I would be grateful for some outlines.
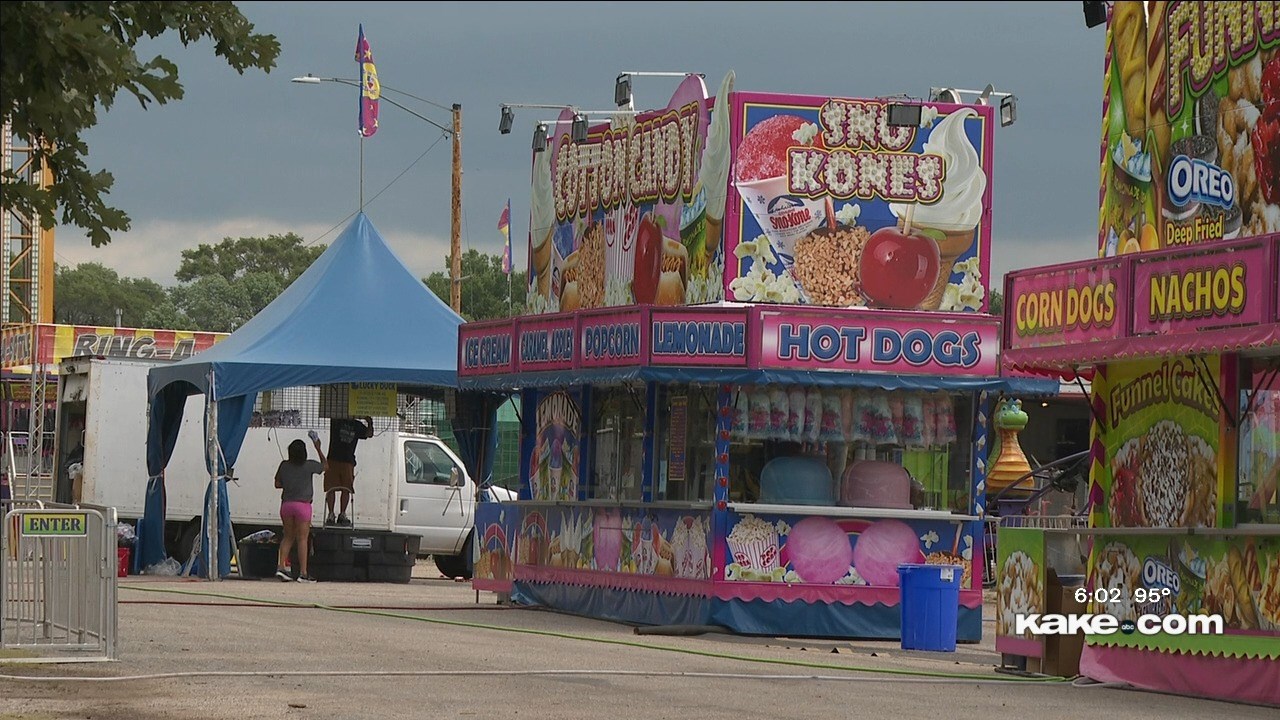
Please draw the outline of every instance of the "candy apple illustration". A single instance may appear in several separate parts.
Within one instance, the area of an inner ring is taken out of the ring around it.
[[[654,302],[660,277],[664,246],[664,239],[662,229],[663,218],[652,213],[647,213],[640,219],[637,231],[632,287],[636,302],[640,304],[650,304]]]
[[[860,260],[861,293],[875,306],[887,308],[915,309],[925,300],[937,280],[940,269],[940,254],[936,242],[918,228],[889,226],[879,229],[868,238]]]

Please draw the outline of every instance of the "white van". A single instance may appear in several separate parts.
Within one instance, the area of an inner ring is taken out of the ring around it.
[[[147,373],[155,361],[83,357],[64,360],[60,367],[55,448],[56,500],[115,507],[121,519],[135,520],[143,516],[146,485]],[[451,577],[471,576],[471,540],[478,489],[459,459],[438,436],[405,432],[397,419],[377,418],[374,436],[358,443],[354,502],[348,513],[356,530],[392,532],[421,536],[420,555],[432,555],[441,572]],[[237,539],[263,528],[279,530],[279,491],[274,486],[274,474],[292,439],[307,439],[308,429],[315,429],[327,449],[329,422],[317,417],[318,388],[290,388],[291,399],[281,402],[282,391],[260,400],[260,408],[272,403],[276,409],[256,412],[228,481],[230,511]],[[188,399],[176,447],[165,472],[167,545],[173,558],[185,561],[200,530],[203,502],[209,479],[204,460],[204,395],[193,395]],[[317,476],[313,524],[319,526],[324,521],[324,497]],[[508,490],[487,487],[488,497],[500,501],[514,498]]]

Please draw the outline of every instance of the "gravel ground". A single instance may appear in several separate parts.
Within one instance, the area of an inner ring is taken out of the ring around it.
[[[1000,681],[989,621],[983,643],[961,646],[956,653],[903,652],[896,642],[846,642],[708,635],[693,637],[636,636],[628,626],[535,609],[498,606],[493,594],[473,592],[468,585],[439,578],[426,560],[408,585],[323,583],[310,585],[236,579],[216,583],[133,577],[120,582],[120,661],[111,663],[36,665],[0,662],[0,674],[57,677],[56,681],[0,680],[0,718],[152,719],[537,717],[718,718],[834,717],[967,718],[1200,718],[1217,716],[1275,718],[1272,710],[1109,688],[1043,684],[991,685],[974,682],[940,685],[904,684],[902,676],[856,672],[850,668],[901,669],[971,673]],[[377,609],[378,615],[312,608],[263,606],[254,599]],[[92,682],[83,679],[176,673],[208,673],[191,677]],[[753,677],[695,677],[688,673],[749,675]],[[317,671],[353,674],[328,676],[286,674]]]

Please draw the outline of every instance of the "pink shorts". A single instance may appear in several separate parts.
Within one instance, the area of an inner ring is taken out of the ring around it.
[[[301,501],[282,501],[280,508],[280,516],[282,521],[290,519],[305,525],[310,525],[312,518],[312,503]]]

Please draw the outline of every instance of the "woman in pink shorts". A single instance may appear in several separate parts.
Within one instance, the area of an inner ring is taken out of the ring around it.
[[[280,513],[284,534],[279,550],[276,576],[283,581],[292,581],[291,577],[285,569],[285,563],[292,549],[296,544],[299,561],[298,582],[315,582],[308,574],[309,535],[312,517],[312,507],[314,488],[314,476],[325,471],[327,462],[318,439],[313,440],[320,462],[307,459],[306,445],[302,439],[295,439],[288,447],[288,458],[280,463],[275,476],[275,487],[281,489],[281,502]]]

